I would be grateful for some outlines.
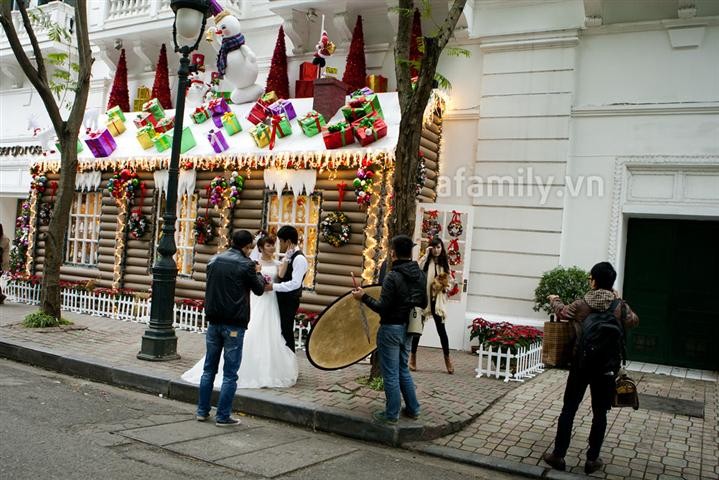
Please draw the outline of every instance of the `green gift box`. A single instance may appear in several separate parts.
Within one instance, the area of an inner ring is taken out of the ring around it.
[[[158,152],[162,152],[168,149],[172,146],[172,131],[157,135],[153,138],[153,142]]]
[[[189,126],[183,128],[182,135],[180,151],[181,153],[185,153],[196,146],[196,141],[192,132]]]
[[[200,124],[208,120],[209,120],[210,116],[209,112],[206,107],[202,106],[196,108],[194,112],[190,115],[195,124]]]
[[[108,118],[108,120],[111,119],[118,119],[123,122],[127,121],[124,114],[119,106],[116,106],[106,111],[106,114]]]
[[[292,128],[289,119],[285,113],[278,115],[274,115],[270,117],[271,121],[271,126],[275,133],[277,137],[283,138],[292,134]]]
[[[326,125],[326,122],[322,114],[313,110],[311,110],[306,114],[302,117],[298,119],[298,123],[299,123],[304,134],[309,137],[312,137],[320,133],[322,126]]]
[[[343,116],[350,123],[362,118],[367,115],[375,113],[381,118],[384,118],[378,96],[375,94],[363,96],[352,98],[342,109]]]
[[[222,115],[222,123],[225,129],[230,136],[234,135],[242,131],[241,125],[237,117],[234,112],[227,112]]]
[[[157,134],[153,126],[151,125],[147,125],[138,129],[136,133],[136,137],[138,141],[144,150],[146,150],[153,147],[154,143],[154,138]]]
[[[81,141],[78,138],[77,142],[76,153],[78,153],[82,152],[84,148]],[[56,142],[55,144],[58,152],[62,151],[61,150],[61,146],[59,142]]]
[[[143,104],[142,111],[146,112],[151,113],[154,119],[157,120],[163,119],[165,115],[164,111],[157,98],[153,98]]]
[[[251,128],[249,132],[258,147],[262,148],[266,146],[270,143],[270,127],[263,123],[259,123],[252,128]]]

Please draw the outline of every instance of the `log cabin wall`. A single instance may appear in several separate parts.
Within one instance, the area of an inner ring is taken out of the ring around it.
[[[442,127],[442,120],[440,115],[434,114],[432,123],[423,125],[421,136],[420,151],[423,153],[426,170],[426,177],[423,186],[417,196],[418,201],[424,203],[435,203],[437,195],[437,188],[439,173],[439,159],[441,147]]]
[[[157,193],[155,189],[154,176],[152,172],[137,171],[138,179],[145,184],[145,194],[142,204],[141,210],[147,221],[148,226],[144,235],[137,239],[130,239],[126,227],[124,236],[125,240],[125,248],[123,253],[122,278],[121,287],[144,292],[149,290],[152,282],[151,269],[155,256],[155,238],[157,226]],[[140,207],[140,195],[138,192],[128,208],[128,214]]]

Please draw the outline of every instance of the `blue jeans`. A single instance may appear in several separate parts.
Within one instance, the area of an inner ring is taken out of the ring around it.
[[[220,358],[224,351],[224,359],[223,380],[220,392],[216,415],[216,420],[227,420],[230,416],[232,404],[237,387],[238,373],[242,356],[243,341],[246,329],[236,326],[232,326],[210,323],[206,335],[206,355],[203,372],[200,383],[197,416],[207,416],[211,408],[210,403],[214,381],[218,369]]]
[[[406,325],[380,325],[377,335],[377,349],[380,359],[386,399],[385,417],[389,419],[398,419],[401,405],[401,400],[403,396],[408,415],[419,415],[420,406],[416,397],[415,387],[408,366],[408,360],[411,349],[412,338],[406,334]]]

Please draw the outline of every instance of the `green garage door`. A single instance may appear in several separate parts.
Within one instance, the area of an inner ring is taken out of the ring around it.
[[[662,220],[656,219],[630,219],[628,225],[626,264],[624,280],[624,296],[640,317],[640,326],[629,332],[627,346],[629,359],[691,368],[719,370],[719,252],[719,221]]]

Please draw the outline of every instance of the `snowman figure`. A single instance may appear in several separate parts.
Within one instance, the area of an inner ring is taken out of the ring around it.
[[[208,30],[208,36],[212,36],[215,41],[220,36],[221,38],[217,61],[217,69],[219,74],[234,87],[230,98],[233,103],[240,104],[255,101],[264,93],[264,88],[256,82],[258,74],[258,68],[255,54],[250,47],[245,44],[244,36],[241,32],[239,19],[219,6],[216,0],[210,0],[210,11],[214,16],[215,27]]]
[[[186,99],[186,104],[192,109],[200,106],[206,99],[206,97],[210,89],[209,85],[205,82],[202,75],[198,73],[193,73],[190,77],[190,85],[187,90]]]

